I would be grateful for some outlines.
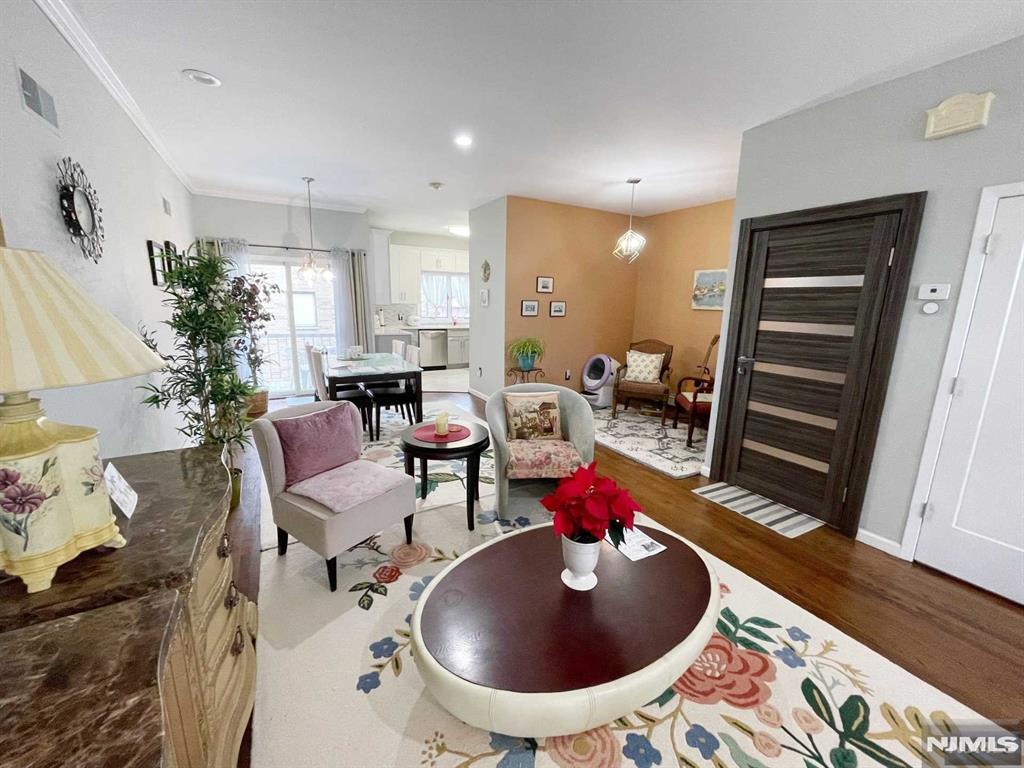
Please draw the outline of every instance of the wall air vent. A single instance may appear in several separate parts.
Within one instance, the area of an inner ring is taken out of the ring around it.
[[[51,95],[23,70],[19,70],[23,102],[25,107],[45,120],[55,129],[59,129],[58,119],[54,101]]]

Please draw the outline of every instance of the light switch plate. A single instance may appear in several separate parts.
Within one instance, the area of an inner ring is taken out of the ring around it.
[[[951,288],[950,284],[922,284],[919,288],[917,298],[921,300],[934,301],[948,300]]]

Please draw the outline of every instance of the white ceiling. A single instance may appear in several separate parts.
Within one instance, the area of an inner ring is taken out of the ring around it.
[[[800,0],[725,2],[448,2],[392,0],[388,2],[66,0],[127,90],[172,162],[195,192],[304,201],[303,175],[315,175],[314,198],[321,204],[367,208],[373,225],[431,233],[467,220],[467,210],[506,193],[620,211],[628,210],[627,176],[641,176],[636,209],[647,214],[724,199],[734,195],[742,131],[794,110],[1024,34],[1024,3],[1013,1],[930,0],[819,2]],[[201,88],[179,76],[187,66],[209,71],[224,80],[222,88]],[[456,148],[451,140],[458,131],[470,131],[476,140],[469,152]],[[427,188],[433,179],[446,183],[439,193]],[[37,0],[58,9],[62,0]]]

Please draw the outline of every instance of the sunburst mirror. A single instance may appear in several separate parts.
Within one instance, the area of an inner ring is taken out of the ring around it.
[[[102,256],[104,235],[102,220],[102,211],[97,194],[80,165],[69,157],[65,157],[58,164],[57,184],[62,217],[73,241],[79,245],[84,256],[97,263]]]

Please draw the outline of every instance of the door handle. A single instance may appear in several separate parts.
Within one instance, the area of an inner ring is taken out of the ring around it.
[[[748,365],[752,365],[756,362],[755,358],[741,355],[737,357],[737,369],[736,367],[737,374],[742,375],[746,373]]]

